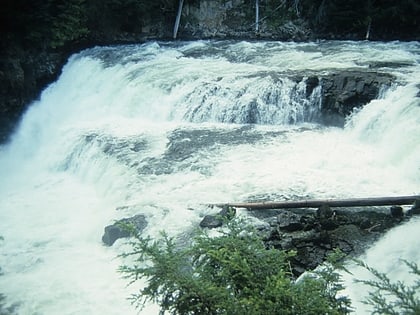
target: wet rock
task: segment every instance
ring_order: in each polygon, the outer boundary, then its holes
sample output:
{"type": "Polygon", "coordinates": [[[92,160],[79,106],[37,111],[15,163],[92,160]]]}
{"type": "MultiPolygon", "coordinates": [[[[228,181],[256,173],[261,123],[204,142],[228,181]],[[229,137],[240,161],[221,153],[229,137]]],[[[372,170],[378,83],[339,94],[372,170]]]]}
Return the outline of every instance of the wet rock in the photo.
{"type": "Polygon", "coordinates": [[[340,224],[337,220],[331,219],[323,219],[321,220],[320,221],[320,226],[325,230],[333,230],[340,226],[340,224]]]}
{"type": "Polygon", "coordinates": [[[49,83],[57,78],[62,67],[66,61],[67,55],[56,53],[42,51],[35,53],[12,43],[7,43],[11,46],[2,51],[0,49],[0,144],[6,141],[29,104],[39,96],[42,89],[49,83]]]}
{"type": "Polygon", "coordinates": [[[222,226],[224,221],[226,220],[230,220],[234,217],[236,213],[236,209],[234,208],[225,206],[218,214],[214,215],[206,215],[200,223],[200,227],[205,228],[210,228],[208,229],[216,228],[222,226]]]}
{"type": "Polygon", "coordinates": [[[316,76],[311,76],[306,79],[306,96],[307,98],[311,95],[313,91],[319,84],[319,78],[316,76]]]}
{"type": "Polygon", "coordinates": [[[325,204],[318,208],[316,212],[317,216],[321,219],[327,219],[333,216],[333,211],[330,207],[329,205],[325,204]]]}
{"type": "Polygon", "coordinates": [[[315,211],[308,209],[283,210],[279,211],[270,210],[271,217],[262,215],[260,210],[258,213],[259,219],[265,222],[267,227],[271,229],[271,232],[264,231],[264,241],[268,247],[284,250],[296,250],[296,255],[291,261],[293,273],[298,276],[304,271],[314,269],[325,260],[330,253],[337,249],[350,256],[356,256],[362,254],[365,249],[387,231],[403,221],[404,217],[393,216],[383,208],[373,211],[357,211],[350,209],[333,210],[329,206],[324,206],[315,211]]]}
{"type": "Polygon", "coordinates": [[[367,218],[363,218],[360,222],[359,225],[360,229],[367,229],[371,227],[372,226],[372,222],[367,218]]]}
{"type": "Polygon", "coordinates": [[[407,213],[407,215],[419,215],[420,213],[420,199],[416,199],[412,207],[407,213]]]}
{"type": "Polygon", "coordinates": [[[290,231],[295,231],[303,229],[303,225],[301,222],[301,216],[290,211],[284,211],[277,216],[277,220],[278,228],[281,230],[290,231]]]}
{"type": "Polygon", "coordinates": [[[208,228],[210,229],[220,227],[223,225],[223,220],[217,216],[213,215],[206,215],[200,223],[200,227],[204,228],[208,228]]]}
{"type": "Polygon", "coordinates": [[[319,223],[322,229],[327,230],[332,230],[338,227],[339,225],[338,221],[336,219],[336,212],[331,209],[330,206],[325,204],[318,208],[316,212],[316,215],[319,221],[319,223]]]}
{"type": "Polygon", "coordinates": [[[345,70],[340,72],[334,73],[321,77],[320,82],[322,89],[322,123],[329,125],[343,126],[345,121],[345,117],[349,115],[353,110],[367,104],[372,100],[378,97],[381,88],[390,86],[395,79],[392,75],[385,73],[366,71],[345,70]]]}
{"type": "Polygon", "coordinates": [[[133,226],[137,232],[141,232],[146,228],[147,224],[146,217],[140,214],[129,218],[125,218],[116,222],[113,224],[105,227],[104,232],[102,239],[103,243],[109,246],[113,245],[117,239],[128,237],[131,235],[130,231],[123,226],[129,225],[133,226]]]}
{"type": "Polygon", "coordinates": [[[391,216],[396,217],[394,218],[399,218],[403,217],[403,208],[400,206],[393,206],[390,208],[390,212],[391,216]]]}
{"type": "Polygon", "coordinates": [[[361,229],[357,226],[353,224],[349,224],[347,225],[343,225],[338,227],[334,230],[329,233],[329,239],[331,240],[331,244],[332,248],[338,248],[343,252],[347,254],[351,254],[353,252],[358,255],[364,249],[365,239],[369,239],[369,232],[361,229]]]}
{"type": "Polygon", "coordinates": [[[297,254],[292,260],[292,269],[293,273],[299,275],[308,270],[313,270],[323,262],[326,256],[327,250],[319,247],[315,247],[310,244],[307,246],[301,247],[297,249],[297,254]]]}

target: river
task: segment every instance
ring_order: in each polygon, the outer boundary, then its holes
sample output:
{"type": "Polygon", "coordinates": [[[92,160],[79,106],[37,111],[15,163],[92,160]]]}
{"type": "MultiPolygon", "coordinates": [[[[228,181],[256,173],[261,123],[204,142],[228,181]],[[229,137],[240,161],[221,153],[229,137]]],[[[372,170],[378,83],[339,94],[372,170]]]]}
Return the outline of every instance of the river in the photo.
{"type": "MultiPolygon", "coordinates": [[[[153,236],[163,230],[175,236],[196,227],[204,215],[217,212],[205,204],[240,201],[412,195],[420,193],[420,43],[329,41],[306,43],[227,41],[196,41],[192,42],[153,42],[136,45],[91,48],[71,56],[57,81],[46,88],[39,99],[31,104],[10,142],[0,148],[0,266],[3,274],[0,278],[0,292],[6,296],[6,306],[15,305],[19,315],[89,314],[94,315],[138,314],[127,299],[135,290],[116,271],[122,261],[117,256],[128,248],[122,239],[109,248],[100,241],[105,227],[119,219],[141,213],[145,215],[149,223],[144,233],[153,236]],[[286,78],[292,74],[326,73],[340,69],[368,69],[372,67],[397,76],[397,84],[349,117],[344,128],[322,126],[317,121],[320,105],[319,89],[315,89],[309,97],[304,96],[304,86],[286,78]]],[[[420,239],[420,220],[413,221],[391,232],[365,253],[367,262],[383,271],[402,279],[399,258],[420,262],[416,240],[420,239]]],[[[362,315],[365,311],[358,301],[365,294],[348,280],[350,294],[362,315]]],[[[158,314],[156,306],[150,305],[139,314],[158,314]]]]}

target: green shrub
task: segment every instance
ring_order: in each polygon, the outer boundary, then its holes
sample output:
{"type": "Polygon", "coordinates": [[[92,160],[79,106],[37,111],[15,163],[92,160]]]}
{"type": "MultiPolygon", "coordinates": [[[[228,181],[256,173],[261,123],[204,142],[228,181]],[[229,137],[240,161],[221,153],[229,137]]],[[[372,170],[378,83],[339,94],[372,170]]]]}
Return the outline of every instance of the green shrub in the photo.
{"type": "Polygon", "coordinates": [[[160,306],[162,312],[167,311],[171,314],[203,314],[207,315],[218,314],[234,315],[283,314],[305,314],[309,315],[328,314],[347,314],[349,302],[347,298],[335,298],[341,288],[339,275],[332,266],[326,268],[312,276],[308,276],[295,281],[290,270],[289,259],[294,253],[271,249],[267,249],[255,230],[243,221],[234,219],[226,224],[227,229],[218,236],[211,237],[204,231],[197,232],[189,246],[178,246],[174,240],[163,233],[161,239],[154,240],[136,235],[132,244],[132,251],[123,255],[125,257],[131,256],[135,260],[132,266],[121,266],[120,270],[132,283],[142,278],[146,280],[146,286],[132,297],[136,306],[141,307],[149,300],[160,306]]]}
{"type": "Polygon", "coordinates": [[[420,271],[416,263],[410,262],[403,260],[403,261],[409,269],[414,279],[414,283],[411,287],[400,281],[392,282],[386,274],[379,272],[360,261],[356,262],[361,266],[365,268],[374,276],[374,280],[355,280],[358,282],[363,283],[371,287],[373,290],[368,293],[368,297],[365,299],[364,303],[373,307],[372,314],[385,315],[420,315],[420,271]]]}

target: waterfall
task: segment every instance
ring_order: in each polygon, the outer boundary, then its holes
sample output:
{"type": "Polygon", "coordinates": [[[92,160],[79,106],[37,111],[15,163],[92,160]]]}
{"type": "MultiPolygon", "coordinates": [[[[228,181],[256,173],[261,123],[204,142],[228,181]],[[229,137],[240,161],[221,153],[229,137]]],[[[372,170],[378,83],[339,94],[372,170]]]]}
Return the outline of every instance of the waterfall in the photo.
{"type": "MultiPolygon", "coordinates": [[[[21,315],[38,314],[138,314],[126,298],[136,291],[136,286],[128,286],[116,270],[123,261],[119,256],[128,246],[120,239],[110,248],[101,243],[103,228],[119,219],[142,213],[149,222],[144,234],[155,236],[163,229],[171,236],[183,235],[197,226],[203,216],[215,212],[204,204],[256,199],[362,197],[418,194],[420,173],[418,65],[419,43],[336,42],[300,43],[229,41],[196,41],[192,42],[154,42],[138,45],[95,47],[73,55],[65,66],[59,79],[44,90],[39,100],[30,105],[10,143],[0,147],[0,240],[1,294],[5,295],[6,308],[13,305],[21,315]],[[397,79],[396,86],[348,117],[345,129],[318,125],[321,105],[321,87],[306,91],[306,75],[351,68],[363,70],[372,68],[395,75],[397,79]]],[[[391,265],[397,256],[417,260],[415,244],[401,239],[401,230],[416,240],[419,221],[414,220],[392,232],[365,254],[368,259],[385,257],[391,265]],[[406,246],[404,251],[393,250],[402,241],[406,246]]],[[[149,305],[140,314],[158,314],[156,305],[149,305]]]]}
{"type": "Polygon", "coordinates": [[[413,82],[406,85],[398,87],[387,92],[384,98],[373,101],[364,107],[362,111],[356,113],[349,119],[347,127],[357,137],[363,141],[370,144],[375,145],[377,149],[381,151],[384,157],[383,160],[390,165],[399,169],[404,169],[405,175],[415,180],[420,178],[420,167],[418,159],[420,151],[420,144],[417,137],[420,133],[420,100],[418,96],[418,82],[413,82]]]}
{"type": "Polygon", "coordinates": [[[183,98],[178,110],[185,120],[193,122],[201,122],[210,121],[230,123],[275,124],[299,123],[312,120],[319,115],[321,97],[319,86],[311,93],[310,97],[306,97],[306,80],[296,83],[286,78],[284,79],[272,78],[266,74],[252,78],[234,78],[233,83],[230,78],[221,80],[217,82],[207,82],[197,87],[183,98]]]}
{"type": "MultiPolygon", "coordinates": [[[[384,167],[383,172],[392,172],[397,169],[403,172],[405,177],[419,184],[420,174],[420,144],[419,140],[420,130],[420,104],[418,82],[415,81],[399,87],[387,92],[383,99],[376,100],[367,105],[360,111],[356,113],[349,119],[347,127],[353,136],[377,148],[383,159],[376,162],[384,167]]],[[[410,221],[391,230],[378,242],[372,245],[360,259],[376,270],[387,275],[393,282],[400,281],[407,285],[413,285],[413,276],[402,260],[416,263],[420,263],[420,254],[416,248],[420,236],[419,219],[415,217],[410,221]]],[[[347,289],[345,291],[357,306],[356,314],[370,314],[371,310],[361,302],[366,299],[368,291],[373,289],[363,285],[355,283],[355,279],[364,280],[373,278],[371,274],[360,267],[351,264],[348,268],[352,274],[345,274],[344,278],[347,289]]]]}

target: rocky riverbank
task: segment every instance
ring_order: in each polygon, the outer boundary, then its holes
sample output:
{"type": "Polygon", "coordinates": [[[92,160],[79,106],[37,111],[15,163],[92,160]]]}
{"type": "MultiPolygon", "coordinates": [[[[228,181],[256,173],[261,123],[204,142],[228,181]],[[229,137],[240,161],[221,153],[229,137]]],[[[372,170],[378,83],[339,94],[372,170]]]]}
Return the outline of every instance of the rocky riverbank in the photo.
{"type": "MultiPolygon", "coordinates": [[[[254,218],[252,222],[268,247],[289,251],[294,250],[296,254],[291,263],[293,273],[297,276],[308,270],[312,270],[325,261],[329,254],[338,249],[349,257],[355,257],[361,254],[372,244],[392,228],[409,220],[411,216],[420,214],[420,204],[417,200],[410,210],[404,212],[402,207],[398,206],[387,207],[353,208],[330,208],[327,204],[317,209],[305,209],[301,208],[292,210],[280,209],[247,211],[247,215],[254,218]]],[[[146,216],[140,214],[130,218],[126,218],[106,227],[102,239],[105,245],[112,246],[117,239],[129,237],[130,235],[124,227],[128,224],[133,226],[140,235],[148,224],[146,216]]],[[[204,216],[199,226],[204,229],[212,229],[222,227],[224,220],[232,219],[236,214],[236,209],[226,207],[216,214],[204,216]]]]}

